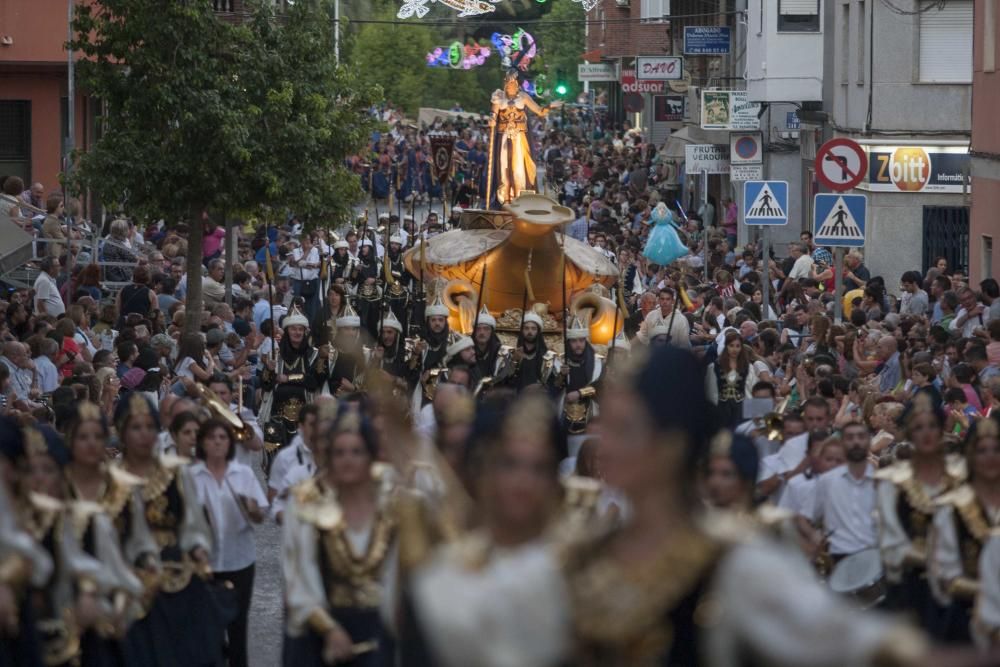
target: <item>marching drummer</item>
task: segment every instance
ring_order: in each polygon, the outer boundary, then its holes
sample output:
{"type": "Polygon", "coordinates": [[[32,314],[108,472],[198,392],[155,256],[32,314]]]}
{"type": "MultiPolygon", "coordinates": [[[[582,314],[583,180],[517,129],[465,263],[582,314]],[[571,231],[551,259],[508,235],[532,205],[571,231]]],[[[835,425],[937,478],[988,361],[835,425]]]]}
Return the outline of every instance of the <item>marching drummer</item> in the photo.
{"type": "Polygon", "coordinates": [[[800,529],[807,535],[814,550],[814,558],[827,548],[834,565],[846,557],[877,547],[877,528],[874,516],[876,503],[875,470],[869,461],[870,435],[866,425],[852,421],[842,428],[842,437],[847,463],[831,470],[819,477],[816,487],[812,522],[799,518],[800,529]]]}

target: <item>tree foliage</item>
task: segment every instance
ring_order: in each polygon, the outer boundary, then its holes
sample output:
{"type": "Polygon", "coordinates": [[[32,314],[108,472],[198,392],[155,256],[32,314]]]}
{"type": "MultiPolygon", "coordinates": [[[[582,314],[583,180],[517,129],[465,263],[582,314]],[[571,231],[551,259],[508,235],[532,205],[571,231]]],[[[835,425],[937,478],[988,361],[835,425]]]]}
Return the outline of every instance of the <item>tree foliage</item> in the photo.
{"type": "MultiPolygon", "coordinates": [[[[426,54],[433,49],[434,43],[430,29],[420,25],[391,25],[378,23],[362,25],[354,42],[350,57],[355,69],[363,76],[381,86],[388,101],[414,115],[423,103],[429,80],[430,68],[426,67],[426,54]]],[[[393,12],[387,11],[378,15],[380,19],[389,20],[395,17],[393,12]]]]}
{"type": "Polygon", "coordinates": [[[209,2],[198,0],[105,0],[78,4],[71,47],[83,53],[76,69],[81,86],[105,104],[99,140],[79,157],[72,186],[89,189],[103,202],[119,202],[130,215],[190,221],[189,254],[188,328],[197,329],[201,306],[201,216],[204,211],[236,213],[289,208],[316,221],[345,216],[360,193],[357,181],[344,167],[345,158],[361,149],[375,125],[365,111],[380,98],[379,90],[335,65],[333,43],[332,0],[298,0],[280,17],[273,16],[273,3],[260,0],[248,4],[251,18],[240,26],[218,21],[209,2]]]}
{"type": "Polygon", "coordinates": [[[550,12],[543,17],[535,29],[535,35],[540,45],[542,57],[547,70],[547,77],[550,85],[555,85],[558,72],[563,74],[561,81],[569,87],[568,99],[573,99],[583,88],[577,80],[577,64],[581,62],[581,56],[585,50],[585,25],[586,15],[581,4],[576,2],[553,2],[550,12]]]}

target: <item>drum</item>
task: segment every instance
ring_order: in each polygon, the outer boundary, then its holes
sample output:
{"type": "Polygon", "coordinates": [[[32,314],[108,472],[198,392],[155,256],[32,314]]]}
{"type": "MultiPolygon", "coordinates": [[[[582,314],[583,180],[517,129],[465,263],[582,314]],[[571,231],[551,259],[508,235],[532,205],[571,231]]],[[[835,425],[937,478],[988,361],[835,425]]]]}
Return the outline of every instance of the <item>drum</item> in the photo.
{"type": "Polygon", "coordinates": [[[829,589],[852,598],[863,609],[874,607],[884,600],[886,593],[886,587],[880,553],[875,547],[845,557],[835,566],[828,580],[829,589]]]}

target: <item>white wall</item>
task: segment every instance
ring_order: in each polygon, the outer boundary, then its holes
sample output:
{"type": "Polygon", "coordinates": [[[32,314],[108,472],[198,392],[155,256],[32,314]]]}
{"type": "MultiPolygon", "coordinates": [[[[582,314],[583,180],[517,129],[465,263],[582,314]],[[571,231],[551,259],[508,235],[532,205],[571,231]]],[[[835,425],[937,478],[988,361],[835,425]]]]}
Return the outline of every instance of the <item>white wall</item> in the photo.
{"type": "Polygon", "coordinates": [[[777,32],[777,2],[773,0],[748,0],[747,44],[748,88],[749,100],[770,102],[785,101],[822,101],[823,47],[822,3],[820,7],[820,32],[811,33],[793,32],[777,32]]]}

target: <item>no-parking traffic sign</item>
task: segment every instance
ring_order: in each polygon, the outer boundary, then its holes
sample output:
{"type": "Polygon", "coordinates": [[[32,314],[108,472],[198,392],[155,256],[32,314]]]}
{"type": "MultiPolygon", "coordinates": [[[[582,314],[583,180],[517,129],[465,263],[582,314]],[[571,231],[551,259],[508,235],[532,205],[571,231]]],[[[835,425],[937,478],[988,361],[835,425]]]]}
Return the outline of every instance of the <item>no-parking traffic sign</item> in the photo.
{"type": "Polygon", "coordinates": [[[867,177],[868,169],[868,158],[863,148],[856,142],[847,138],[835,138],[823,144],[817,152],[815,160],[815,170],[818,180],[830,189],[840,192],[852,189],[862,182],[867,177]]]}

